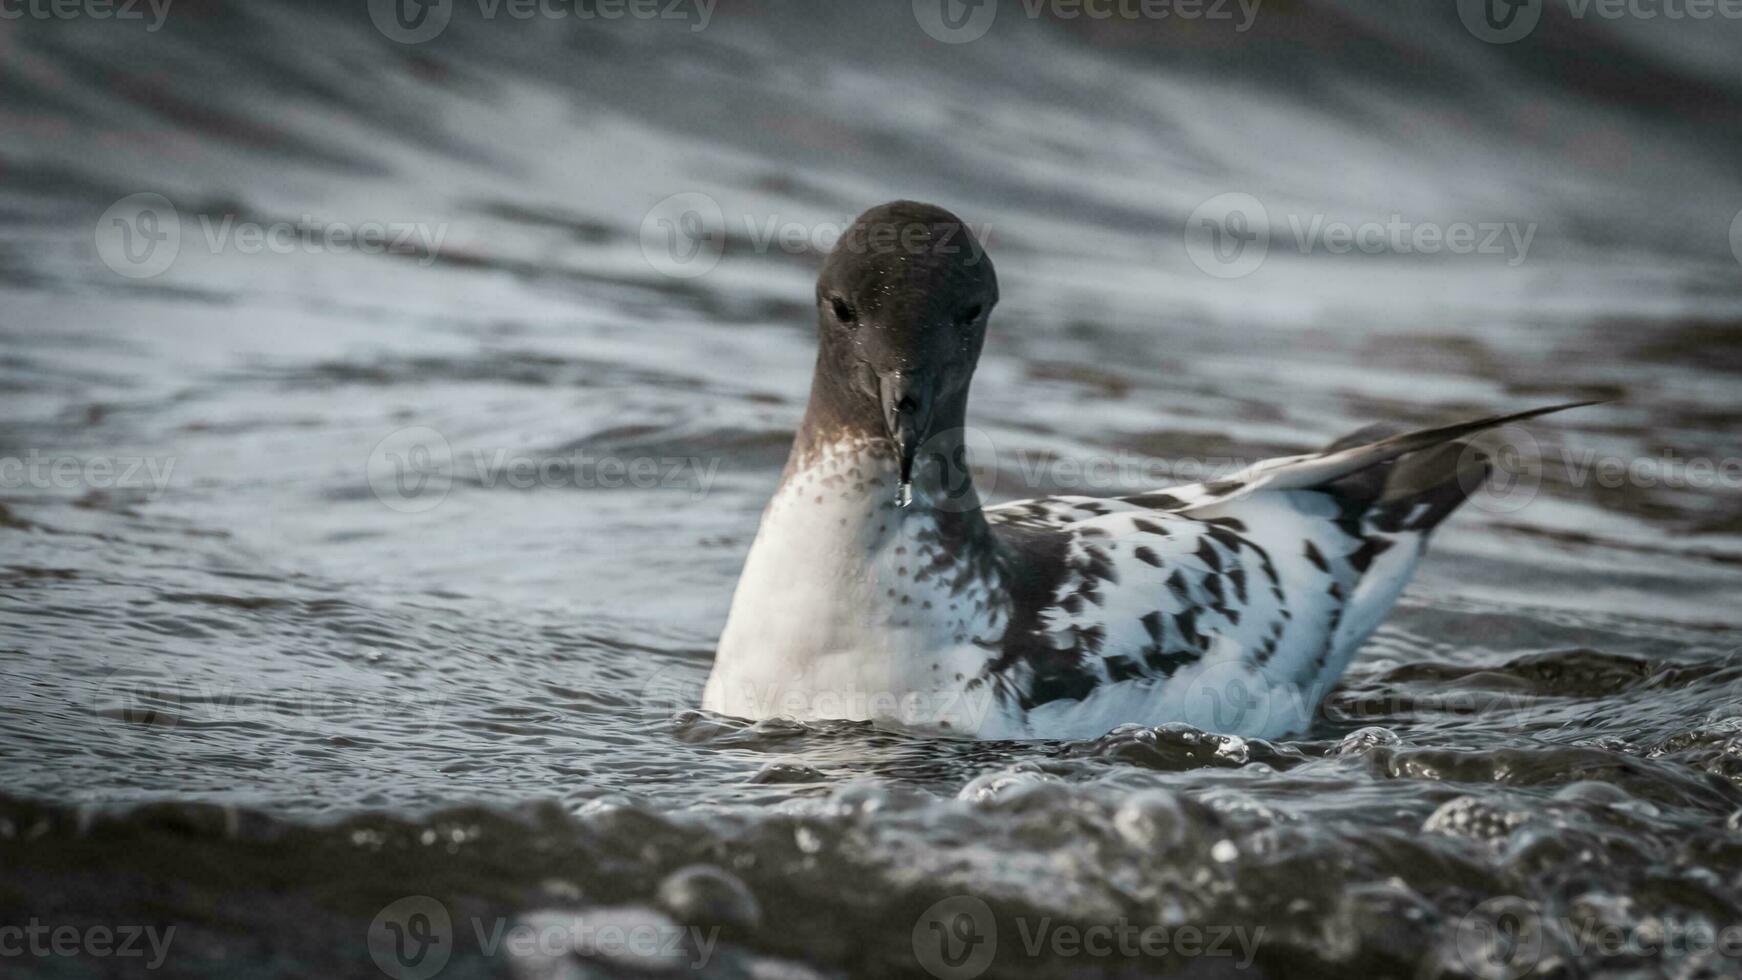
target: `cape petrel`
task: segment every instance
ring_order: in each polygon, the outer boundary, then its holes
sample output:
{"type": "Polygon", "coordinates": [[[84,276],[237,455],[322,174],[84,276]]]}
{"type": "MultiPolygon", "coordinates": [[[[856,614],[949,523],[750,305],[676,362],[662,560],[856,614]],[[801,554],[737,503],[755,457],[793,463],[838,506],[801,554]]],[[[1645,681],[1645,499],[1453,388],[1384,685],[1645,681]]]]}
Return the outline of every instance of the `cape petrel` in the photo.
{"type": "Polygon", "coordinates": [[[968,391],[999,290],[991,259],[961,220],[939,207],[900,200],[865,212],[842,237],[824,264],[816,289],[819,348],[807,411],[744,568],[702,702],[706,709],[740,717],[871,720],[902,728],[986,738],[1089,738],[1125,723],[1183,722],[1233,735],[1275,737],[1304,729],[1320,699],[1393,605],[1424,550],[1429,535],[1488,475],[1486,459],[1459,439],[1489,427],[1569,407],[1564,405],[1410,432],[1365,428],[1316,453],[1263,461],[1224,479],[1117,498],[1058,496],[982,508],[963,456],[968,391]]]}

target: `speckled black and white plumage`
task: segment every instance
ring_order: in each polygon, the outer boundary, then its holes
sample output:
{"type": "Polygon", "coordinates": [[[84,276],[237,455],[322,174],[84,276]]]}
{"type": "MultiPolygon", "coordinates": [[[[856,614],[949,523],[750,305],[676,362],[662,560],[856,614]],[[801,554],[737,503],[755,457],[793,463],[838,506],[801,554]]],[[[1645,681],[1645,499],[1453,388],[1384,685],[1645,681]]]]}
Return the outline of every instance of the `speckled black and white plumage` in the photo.
{"type": "Polygon", "coordinates": [[[818,285],[820,355],[805,422],[746,564],[704,697],[705,708],[744,717],[849,718],[986,738],[1095,737],[1122,723],[1184,722],[1233,734],[1271,737],[1299,730],[1405,586],[1432,532],[1484,479],[1487,464],[1460,438],[1546,409],[1408,433],[1365,429],[1317,453],[1263,462],[1225,479],[1122,498],[1053,497],[983,508],[957,460],[970,379],[998,287],[990,261],[957,218],[931,206],[899,202],[863,214],[826,264],[818,285]],[[877,231],[929,228],[880,251],[877,231]],[[912,480],[911,505],[897,492],[905,472],[912,480]]]}

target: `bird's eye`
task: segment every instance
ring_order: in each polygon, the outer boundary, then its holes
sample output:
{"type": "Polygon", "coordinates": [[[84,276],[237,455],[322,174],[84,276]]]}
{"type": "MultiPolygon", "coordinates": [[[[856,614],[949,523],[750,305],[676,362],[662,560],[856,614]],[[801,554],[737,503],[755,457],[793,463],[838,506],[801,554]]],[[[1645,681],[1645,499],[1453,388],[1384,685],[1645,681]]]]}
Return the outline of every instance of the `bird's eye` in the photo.
{"type": "Polygon", "coordinates": [[[847,326],[852,326],[856,324],[856,311],[842,297],[836,296],[830,300],[833,315],[838,322],[847,326]]]}
{"type": "Polygon", "coordinates": [[[965,326],[974,323],[979,317],[983,308],[981,304],[974,304],[961,312],[958,316],[957,321],[959,325],[965,326]]]}

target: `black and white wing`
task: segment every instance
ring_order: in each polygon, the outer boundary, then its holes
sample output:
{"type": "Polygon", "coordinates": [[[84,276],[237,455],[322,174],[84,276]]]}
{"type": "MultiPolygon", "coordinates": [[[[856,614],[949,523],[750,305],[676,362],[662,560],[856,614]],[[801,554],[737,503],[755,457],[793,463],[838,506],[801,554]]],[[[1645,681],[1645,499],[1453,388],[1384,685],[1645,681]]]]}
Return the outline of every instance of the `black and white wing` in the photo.
{"type": "Polygon", "coordinates": [[[1481,483],[1487,463],[1455,439],[1486,428],[1556,410],[1544,409],[1331,447],[1320,453],[1264,461],[1227,479],[1122,498],[1054,497],[989,507],[987,517],[1009,558],[1014,606],[1010,631],[984,679],[1026,713],[1036,730],[1092,736],[1120,723],[1180,720],[1235,734],[1273,735],[1300,729],[1371,630],[1381,621],[1412,574],[1429,532],[1481,483]]]}

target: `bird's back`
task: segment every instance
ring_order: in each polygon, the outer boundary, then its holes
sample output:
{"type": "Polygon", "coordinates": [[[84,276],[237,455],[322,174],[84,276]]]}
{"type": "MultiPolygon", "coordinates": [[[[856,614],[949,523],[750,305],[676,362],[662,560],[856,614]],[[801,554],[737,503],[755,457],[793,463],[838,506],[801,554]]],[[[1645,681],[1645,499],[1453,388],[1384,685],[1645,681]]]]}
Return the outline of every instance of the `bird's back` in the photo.
{"type": "Polygon", "coordinates": [[[1013,580],[1024,584],[1003,649],[989,668],[989,683],[1020,706],[1030,730],[1053,737],[1093,737],[1120,723],[1188,722],[1208,730],[1247,735],[1275,735],[1303,728],[1319,700],[1390,606],[1414,569],[1426,531],[1388,532],[1375,527],[1332,490],[1261,491],[1219,503],[1187,507],[1192,487],[1181,495],[1153,494],[1124,499],[1054,498],[1004,505],[987,512],[1013,580]]]}

